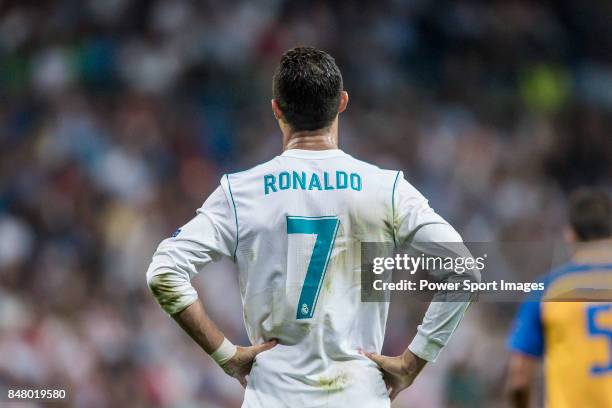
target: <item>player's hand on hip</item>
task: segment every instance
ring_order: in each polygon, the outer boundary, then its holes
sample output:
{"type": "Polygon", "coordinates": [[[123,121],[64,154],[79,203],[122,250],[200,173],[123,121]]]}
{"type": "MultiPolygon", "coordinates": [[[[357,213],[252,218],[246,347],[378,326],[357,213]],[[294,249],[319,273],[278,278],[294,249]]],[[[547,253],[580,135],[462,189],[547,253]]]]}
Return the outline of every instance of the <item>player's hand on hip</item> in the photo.
{"type": "Polygon", "coordinates": [[[394,357],[380,355],[375,353],[361,352],[373,361],[379,366],[383,373],[383,377],[391,400],[393,401],[401,391],[409,387],[425,365],[427,361],[418,357],[407,349],[402,355],[394,357]]]}
{"type": "Polygon", "coordinates": [[[242,347],[238,346],[235,355],[226,363],[221,366],[226,373],[230,376],[237,379],[244,388],[246,388],[247,384],[246,378],[250,372],[253,364],[257,355],[272,348],[278,343],[275,339],[262,344],[248,347],[242,347]]]}

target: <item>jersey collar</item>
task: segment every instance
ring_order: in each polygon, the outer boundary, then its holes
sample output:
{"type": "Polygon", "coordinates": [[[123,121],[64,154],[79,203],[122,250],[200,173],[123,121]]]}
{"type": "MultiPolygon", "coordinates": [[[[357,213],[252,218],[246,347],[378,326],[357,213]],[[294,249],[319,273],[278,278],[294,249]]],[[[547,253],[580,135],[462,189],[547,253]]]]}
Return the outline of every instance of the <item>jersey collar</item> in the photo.
{"type": "Polygon", "coordinates": [[[339,149],[315,150],[294,149],[290,149],[284,151],[280,156],[287,157],[291,157],[308,159],[312,158],[316,159],[320,159],[341,156],[346,155],[343,151],[339,149]]]}

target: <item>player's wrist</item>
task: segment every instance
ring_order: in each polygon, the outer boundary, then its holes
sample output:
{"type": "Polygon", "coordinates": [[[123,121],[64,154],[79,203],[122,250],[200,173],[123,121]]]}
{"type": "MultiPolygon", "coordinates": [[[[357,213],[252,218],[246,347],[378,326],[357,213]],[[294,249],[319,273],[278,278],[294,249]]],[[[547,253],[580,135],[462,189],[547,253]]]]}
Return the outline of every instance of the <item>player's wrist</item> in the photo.
{"type": "Polygon", "coordinates": [[[215,351],[210,354],[210,356],[218,365],[222,366],[226,364],[234,357],[237,352],[237,347],[226,338],[225,337],[220,345],[215,351]]]}
{"type": "Polygon", "coordinates": [[[402,373],[407,376],[416,377],[425,365],[427,361],[419,357],[412,352],[408,348],[401,354],[402,362],[402,373]]]}

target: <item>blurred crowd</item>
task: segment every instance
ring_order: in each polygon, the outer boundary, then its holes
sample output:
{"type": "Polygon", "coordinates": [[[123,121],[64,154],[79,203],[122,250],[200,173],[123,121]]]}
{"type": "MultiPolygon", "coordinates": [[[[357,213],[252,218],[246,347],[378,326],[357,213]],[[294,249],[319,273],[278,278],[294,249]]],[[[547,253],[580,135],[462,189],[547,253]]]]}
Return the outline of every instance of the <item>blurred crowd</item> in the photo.
{"type": "MultiPolygon", "coordinates": [[[[281,153],[280,134],[270,110],[271,77],[282,52],[296,45],[315,45],[335,55],[351,98],[340,124],[341,149],[386,168],[400,169],[467,241],[557,239],[564,222],[565,194],[582,183],[612,188],[612,5],[610,1],[436,1],[432,0],[352,1],[77,0],[31,1],[0,1],[0,386],[66,388],[71,405],[82,407],[130,406],[239,407],[243,393],[238,383],[223,374],[156,305],[145,284],[145,272],[157,243],[189,219],[226,172],[242,170],[281,153]]],[[[400,396],[396,406],[434,407],[502,407],[502,381],[505,369],[504,340],[515,305],[475,305],[438,363],[426,369],[413,388],[400,396]]],[[[204,302],[229,339],[246,344],[234,266],[230,261],[209,267],[195,281],[204,302]]],[[[400,353],[412,337],[426,305],[405,308],[401,300],[392,304],[385,353],[400,353]]]]}

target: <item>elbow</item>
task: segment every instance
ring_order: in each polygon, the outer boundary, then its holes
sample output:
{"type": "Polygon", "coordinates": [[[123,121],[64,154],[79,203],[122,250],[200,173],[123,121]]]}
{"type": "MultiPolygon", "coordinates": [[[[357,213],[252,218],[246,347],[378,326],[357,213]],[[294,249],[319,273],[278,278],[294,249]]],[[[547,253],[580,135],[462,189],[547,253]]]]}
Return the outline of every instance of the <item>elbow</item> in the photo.
{"type": "Polygon", "coordinates": [[[507,388],[509,393],[514,394],[521,393],[525,392],[529,390],[531,381],[525,376],[521,373],[513,372],[513,370],[510,370],[507,381],[507,388]]]}
{"type": "Polygon", "coordinates": [[[162,273],[158,274],[149,272],[147,272],[146,282],[150,292],[161,307],[169,314],[173,314],[181,297],[174,285],[169,282],[168,276],[162,273]]]}
{"type": "Polygon", "coordinates": [[[167,299],[169,291],[172,291],[172,285],[170,283],[168,274],[160,270],[151,264],[148,269],[146,273],[146,284],[150,292],[156,299],[160,303],[167,299]]]}
{"type": "Polygon", "coordinates": [[[150,269],[147,273],[147,285],[150,291],[160,305],[169,315],[173,315],[181,311],[198,299],[197,293],[188,280],[182,279],[182,276],[178,275],[171,271],[155,270],[150,269]]]}
{"type": "Polygon", "coordinates": [[[146,281],[148,288],[155,298],[160,302],[164,301],[176,296],[178,283],[170,274],[149,269],[147,272],[146,281]]]}
{"type": "Polygon", "coordinates": [[[159,275],[155,275],[150,269],[147,271],[146,278],[146,283],[151,293],[155,294],[158,291],[162,284],[162,282],[159,275]]]}
{"type": "Polygon", "coordinates": [[[154,274],[153,270],[154,269],[150,267],[148,268],[146,277],[147,285],[148,286],[150,291],[153,292],[159,284],[159,280],[157,275],[154,274]]]}
{"type": "Polygon", "coordinates": [[[189,279],[184,277],[179,272],[175,262],[170,258],[164,255],[159,255],[157,251],[153,257],[153,259],[146,272],[146,283],[151,293],[157,298],[162,294],[169,291],[173,291],[174,286],[180,285],[182,279],[189,279]]]}
{"type": "Polygon", "coordinates": [[[161,277],[160,279],[160,275],[156,273],[155,269],[151,263],[146,273],[146,283],[149,289],[152,293],[155,293],[163,283],[161,277]]]}

